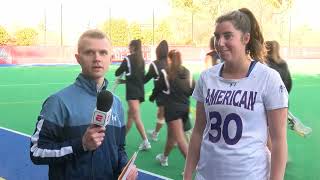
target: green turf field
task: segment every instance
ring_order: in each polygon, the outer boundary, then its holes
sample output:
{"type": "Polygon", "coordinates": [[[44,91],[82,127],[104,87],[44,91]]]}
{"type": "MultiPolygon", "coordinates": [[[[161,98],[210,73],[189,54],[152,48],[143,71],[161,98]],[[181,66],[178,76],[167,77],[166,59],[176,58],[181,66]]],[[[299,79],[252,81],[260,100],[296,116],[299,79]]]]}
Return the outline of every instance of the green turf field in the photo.
{"type": "MultiPolygon", "coordinates": [[[[0,126],[16,130],[31,135],[33,132],[36,119],[41,107],[41,105],[47,96],[72,83],[80,70],[80,66],[43,66],[41,67],[0,67],[0,126]]],[[[290,161],[287,165],[286,176],[286,180],[319,180],[320,176],[319,172],[320,168],[319,156],[320,148],[320,121],[315,111],[319,109],[320,95],[320,74],[314,75],[303,75],[299,74],[293,74],[293,89],[290,96],[290,110],[297,116],[301,118],[303,122],[313,128],[313,132],[311,136],[305,139],[288,130],[288,141],[290,161]]],[[[157,143],[152,143],[152,149],[148,152],[140,152],[137,159],[137,164],[138,168],[168,177],[174,179],[182,179],[181,173],[183,170],[184,160],[177,148],[170,154],[168,167],[161,167],[155,160],[155,156],[159,153],[161,153],[164,146],[166,134],[166,128],[162,128],[160,135],[160,139],[157,143]]],[[[147,130],[154,127],[156,113],[156,109],[155,105],[148,102],[144,102],[141,108],[143,121],[147,130]]],[[[136,151],[141,140],[134,125],[127,137],[127,150],[129,155],[136,151]]],[[[115,93],[123,100],[125,109],[127,107],[125,99],[124,86],[120,85],[115,93]]],[[[150,94],[153,84],[151,80],[145,87],[146,100],[150,94]]],[[[112,65],[107,77],[113,84],[114,72],[116,66],[112,65]]],[[[199,73],[194,72],[197,78],[199,73]]],[[[193,106],[196,102],[192,102],[193,106]]]]}

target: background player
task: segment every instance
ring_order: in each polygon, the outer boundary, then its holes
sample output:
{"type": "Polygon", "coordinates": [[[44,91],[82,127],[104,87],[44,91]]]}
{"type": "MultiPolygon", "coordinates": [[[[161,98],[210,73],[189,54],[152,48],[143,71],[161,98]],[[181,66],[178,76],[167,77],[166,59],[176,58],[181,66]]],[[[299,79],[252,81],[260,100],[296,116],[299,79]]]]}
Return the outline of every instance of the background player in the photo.
{"type": "Polygon", "coordinates": [[[128,119],[126,127],[126,133],[128,133],[132,125],[132,122],[135,122],[137,128],[143,141],[138,148],[141,150],[147,150],[151,148],[151,145],[146,135],[144,126],[141,119],[140,110],[140,103],[144,101],[144,83],[145,63],[142,54],[141,40],[132,40],[129,45],[130,55],[124,58],[119,68],[115,71],[115,76],[119,76],[125,72],[126,95],[126,99],[128,102],[128,119]]]}
{"type": "Polygon", "coordinates": [[[168,127],[167,132],[167,138],[166,143],[163,154],[158,154],[156,158],[162,166],[168,166],[168,157],[176,141],[179,149],[185,158],[187,154],[187,142],[185,137],[184,132],[189,130],[190,126],[184,126],[187,122],[189,117],[190,97],[194,88],[194,82],[189,70],[182,65],[181,53],[176,50],[171,50],[168,55],[168,68],[163,70],[160,76],[159,83],[157,83],[150,100],[154,100],[158,93],[164,92],[166,100],[164,104],[165,119],[168,127]]]}
{"type": "MultiPolygon", "coordinates": [[[[281,58],[280,53],[280,46],[278,42],[276,41],[266,41],[267,55],[267,64],[272,68],[279,72],[280,75],[282,80],[283,81],[288,92],[289,94],[292,88],[292,80],[288,67],[287,63],[281,58]]],[[[288,121],[290,129],[295,131],[298,134],[303,137],[305,137],[309,135],[312,131],[313,130],[309,127],[305,126],[302,122],[289,111],[288,112],[288,121]]]]}
{"type": "MultiPolygon", "coordinates": [[[[162,40],[159,44],[156,49],[156,55],[157,59],[155,61],[151,62],[149,69],[145,76],[144,83],[147,83],[150,79],[154,78],[154,88],[159,81],[161,71],[167,67],[168,48],[168,44],[166,40],[162,40]]],[[[156,104],[158,108],[157,109],[157,119],[156,126],[154,130],[150,130],[146,133],[150,134],[151,138],[154,142],[158,140],[158,135],[161,128],[165,122],[164,113],[164,94],[163,92],[159,92],[155,98],[156,104]]]]}

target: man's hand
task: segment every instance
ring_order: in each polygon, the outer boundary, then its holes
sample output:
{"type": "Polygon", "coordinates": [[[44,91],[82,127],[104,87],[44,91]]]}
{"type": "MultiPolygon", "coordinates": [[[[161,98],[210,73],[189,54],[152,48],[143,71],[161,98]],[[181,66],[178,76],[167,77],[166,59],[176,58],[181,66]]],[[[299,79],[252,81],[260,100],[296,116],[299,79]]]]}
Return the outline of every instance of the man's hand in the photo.
{"type": "Polygon", "coordinates": [[[93,124],[89,126],[86,131],[82,138],[82,144],[85,151],[90,150],[90,151],[93,150],[97,149],[102,143],[104,139],[105,133],[105,127],[101,126],[93,125],[93,124]]]}
{"type": "Polygon", "coordinates": [[[136,180],[138,175],[138,170],[135,165],[133,165],[126,179],[127,180],[136,180]]]}

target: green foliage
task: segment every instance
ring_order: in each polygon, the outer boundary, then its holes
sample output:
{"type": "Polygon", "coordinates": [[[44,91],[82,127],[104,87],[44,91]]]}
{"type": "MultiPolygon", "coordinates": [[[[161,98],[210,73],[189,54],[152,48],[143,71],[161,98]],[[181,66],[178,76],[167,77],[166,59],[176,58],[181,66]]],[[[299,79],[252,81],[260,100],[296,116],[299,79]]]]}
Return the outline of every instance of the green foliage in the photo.
{"type": "Polygon", "coordinates": [[[143,36],[142,37],[142,32],[141,25],[137,23],[133,22],[135,23],[130,24],[129,29],[129,39],[139,39],[141,40],[143,36]]]}
{"type": "Polygon", "coordinates": [[[32,28],[25,28],[23,29],[22,29],[16,32],[15,36],[16,38],[16,45],[25,46],[34,45],[36,43],[37,37],[38,34],[36,30],[32,28]]]}
{"type": "Polygon", "coordinates": [[[10,38],[8,33],[4,27],[0,26],[0,45],[6,45],[8,42],[10,38]]]}
{"type": "Polygon", "coordinates": [[[171,38],[171,34],[170,25],[167,21],[162,21],[158,26],[156,29],[155,34],[155,42],[159,42],[163,40],[166,40],[171,38]]]}
{"type": "Polygon", "coordinates": [[[172,0],[172,4],[174,8],[179,8],[189,12],[195,13],[199,11],[203,8],[199,2],[198,1],[190,0],[172,0]]]}
{"type": "Polygon", "coordinates": [[[153,41],[153,37],[154,39],[155,37],[154,42],[162,41],[160,40],[166,39],[171,36],[171,32],[170,27],[168,22],[163,21],[158,25],[155,28],[154,37],[153,34],[153,30],[149,28],[151,27],[144,28],[139,24],[135,22],[129,24],[126,20],[122,19],[111,19],[111,21],[108,21],[103,24],[102,30],[108,34],[111,39],[113,45],[116,46],[128,46],[129,41],[133,39],[140,39],[144,45],[152,45],[153,41]]]}
{"type": "Polygon", "coordinates": [[[292,7],[294,0],[264,0],[274,8],[279,9],[287,9],[292,7]]]}
{"type": "Polygon", "coordinates": [[[116,46],[127,46],[129,41],[129,37],[128,28],[129,30],[128,22],[124,19],[111,19],[111,21],[108,21],[104,23],[103,27],[103,31],[108,34],[111,39],[113,45],[116,46]]]}
{"type": "Polygon", "coordinates": [[[146,29],[142,31],[142,40],[141,38],[142,44],[147,45],[152,45],[153,41],[153,33],[152,29],[146,29]]]}
{"type": "Polygon", "coordinates": [[[112,19],[104,23],[103,28],[102,29],[110,36],[114,46],[128,46],[129,41],[133,39],[141,39],[143,45],[149,45],[156,44],[165,38],[170,44],[185,45],[208,46],[209,40],[215,28],[215,21],[217,17],[231,10],[238,9],[242,7],[246,7],[252,11],[261,25],[261,26],[265,39],[275,39],[285,44],[294,42],[293,38],[294,30],[291,30],[291,40],[289,37],[289,12],[294,0],[217,0],[170,0],[171,4],[171,14],[162,19],[156,18],[154,30],[152,28],[152,20],[150,23],[151,15],[150,19],[142,23],[134,22],[130,23],[124,19],[112,19]]]}

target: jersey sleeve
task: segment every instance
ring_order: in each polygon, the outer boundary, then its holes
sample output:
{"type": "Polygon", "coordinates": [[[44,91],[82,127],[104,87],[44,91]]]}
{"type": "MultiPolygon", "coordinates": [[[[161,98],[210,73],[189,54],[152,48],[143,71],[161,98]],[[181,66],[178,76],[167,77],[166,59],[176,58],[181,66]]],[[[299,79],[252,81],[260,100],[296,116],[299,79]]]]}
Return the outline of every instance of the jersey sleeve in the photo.
{"type": "Polygon", "coordinates": [[[276,109],[288,107],[288,93],[286,88],[279,74],[279,73],[274,70],[272,70],[267,81],[265,89],[263,95],[263,99],[264,105],[267,110],[271,110],[276,109]]]}
{"type": "Polygon", "coordinates": [[[157,96],[162,92],[166,94],[169,94],[170,93],[170,89],[169,80],[168,82],[166,71],[163,69],[161,72],[159,79],[155,85],[154,89],[152,90],[152,94],[151,94],[149,99],[150,101],[154,101],[157,96]]]}
{"type": "Polygon", "coordinates": [[[123,73],[128,71],[128,64],[127,59],[123,59],[123,60],[120,66],[115,72],[115,76],[119,76],[123,73]]]}
{"type": "Polygon", "coordinates": [[[146,83],[151,79],[153,78],[156,79],[158,75],[156,73],[155,67],[153,66],[155,66],[153,62],[151,63],[150,64],[148,71],[144,77],[144,83],[146,83]]]}
{"type": "Polygon", "coordinates": [[[204,102],[203,88],[204,84],[203,78],[204,74],[202,73],[195,86],[192,96],[195,100],[200,102],[204,102]]]}

